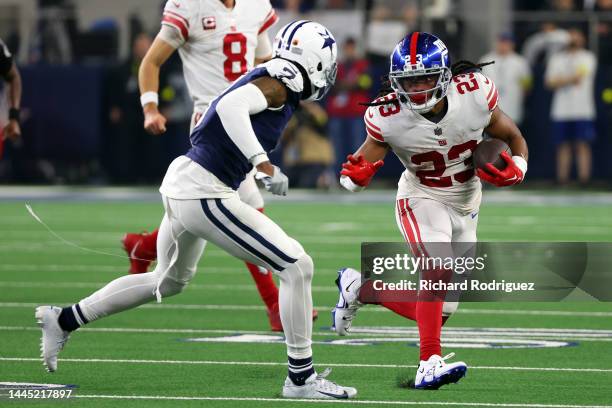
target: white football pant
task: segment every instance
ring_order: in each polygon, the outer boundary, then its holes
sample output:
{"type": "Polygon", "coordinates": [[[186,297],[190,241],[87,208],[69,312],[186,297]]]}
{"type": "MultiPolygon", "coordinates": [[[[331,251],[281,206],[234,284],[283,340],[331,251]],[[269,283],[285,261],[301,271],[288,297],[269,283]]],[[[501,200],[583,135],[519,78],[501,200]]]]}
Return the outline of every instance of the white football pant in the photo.
{"type": "MultiPolygon", "coordinates": [[[[476,234],[478,219],[478,209],[469,214],[463,214],[437,200],[422,198],[399,198],[396,202],[396,220],[398,227],[414,256],[420,256],[424,254],[431,257],[438,257],[473,256],[473,253],[454,253],[451,245],[445,245],[442,243],[474,243],[478,240],[476,234]]],[[[444,302],[443,315],[448,316],[455,312],[458,306],[457,302],[444,302]]],[[[470,248],[467,244],[461,249],[470,248]]]]}
{"type": "Polygon", "coordinates": [[[160,226],[157,241],[158,262],[153,272],[120,277],[78,303],[88,322],[108,315],[130,309],[158,298],[171,296],[181,292],[195,275],[198,262],[204,251],[205,246],[208,240],[236,257],[274,271],[280,278],[279,299],[280,315],[285,334],[289,357],[297,359],[311,357],[312,311],[311,285],[313,273],[313,261],[297,241],[287,235],[277,224],[251,206],[241,201],[237,194],[229,199],[177,200],[164,197],[165,214],[160,226]]]}

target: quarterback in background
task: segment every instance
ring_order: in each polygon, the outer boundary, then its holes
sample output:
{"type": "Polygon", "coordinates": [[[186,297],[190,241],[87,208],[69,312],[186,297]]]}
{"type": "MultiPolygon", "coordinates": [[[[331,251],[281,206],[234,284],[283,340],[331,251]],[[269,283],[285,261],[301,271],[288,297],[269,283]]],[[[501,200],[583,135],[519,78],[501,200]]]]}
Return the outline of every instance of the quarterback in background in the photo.
{"type": "MultiPolygon", "coordinates": [[[[381,92],[382,96],[373,102],[365,113],[366,139],[357,152],[349,156],[341,172],[341,184],[350,191],[359,191],[368,185],[389,150],[393,151],[406,168],[399,180],[395,214],[397,225],[414,256],[431,256],[438,251],[449,251],[450,245],[432,245],[432,243],[475,242],[481,193],[481,179],[500,187],[521,183],[527,170],[527,145],[517,126],[498,107],[498,93],[494,83],[480,72],[480,65],[461,60],[451,67],[447,47],[438,37],[424,32],[413,32],[405,37],[395,48],[391,56],[388,82],[381,92]],[[503,171],[487,163],[487,171],[473,168],[471,157],[478,144],[483,138],[483,132],[508,144],[513,155],[501,154],[506,165],[503,171]]],[[[420,363],[414,381],[414,387],[420,389],[436,389],[443,385],[457,381],[465,375],[468,366],[463,362],[445,363],[454,353],[442,358],[440,338],[442,324],[457,307],[457,303],[441,301],[443,295],[420,290],[415,301],[391,302],[376,299],[377,295],[368,281],[362,285],[352,283],[361,280],[360,272],[350,268],[339,270],[337,282],[340,298],[332,314],[335,331],[342,336],[348,334],[352,321],[363,302],[379,304],[418,323],[420,342],[420,363]]],[[[422,270],[421,275],[431,272],[422,270]]]]}
{"type": "MultiPolygon", "coordinates": [[[[214,98],[254,65],[270,59],[273,53],[267,30],[279,19],[268,0],[235,1],[231,0],[168,0],[164,9],[161,28],[154,42],[144,58],[139,71],[139,83],[146,130],[154,135],[160,135],[166,131],[166,118],[158,111],[158,93],[160,68],[177,49],[182,61],[185,80],[194,104],[190,132],[214,98]]],[[[130,258],[130,273],[142,273],[147,271],[151,262],[157,258],[156,245],[158,229],[150,233],[127,233],[123,240],[123,245],[130,258]]],[[[270,272],[247,261],[246,265],[254,280],[261,297],[266,306],[271,330],[282,331],[278,307],[278,290],[270,272]]],[[[242,201],[263,212],[264,202],[253,176],[249,175],[241,184],[238,191],[242,201]]]]}

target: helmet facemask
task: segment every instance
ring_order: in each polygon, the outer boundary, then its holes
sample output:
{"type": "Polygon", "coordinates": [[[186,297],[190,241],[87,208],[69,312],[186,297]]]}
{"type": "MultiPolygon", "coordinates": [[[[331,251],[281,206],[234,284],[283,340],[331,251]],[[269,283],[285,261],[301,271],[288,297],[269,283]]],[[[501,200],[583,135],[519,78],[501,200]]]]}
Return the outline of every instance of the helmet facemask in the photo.
{"type": "Polygon", "coordinates": [[[336,79],[337,71],[337,65],[336,61],[332,61],[334,62],[328,68],[323,68],[323,64],[319,62],[316,68],[320,73],[317,80],[312,82],[312,91],[311,96],[306,100],[313,101],[319,100],[324,97],[334,84],[336,79]]]}
{"type": "Polygon", "coordinates": [[[399,97],[400,102],[412,110],[419,113],[427,113],[441,100],[446,96],[452,76],[450,69],[447,67],[436,67],[434,68],[394,71],[390,72],[389,77],[392,88],[399,97]],[[410,86],[411,82],[415,83],[431,80],[431,76],[438,76],[434,86],[425,90],[413,91],[407,90],[410,86]]]}

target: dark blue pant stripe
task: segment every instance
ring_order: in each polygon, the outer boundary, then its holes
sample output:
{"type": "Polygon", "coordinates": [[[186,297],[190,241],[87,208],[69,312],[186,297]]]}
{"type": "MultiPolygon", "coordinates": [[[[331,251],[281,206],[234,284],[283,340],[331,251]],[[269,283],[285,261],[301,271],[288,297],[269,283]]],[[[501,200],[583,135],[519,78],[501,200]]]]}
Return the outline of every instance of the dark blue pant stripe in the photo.
{"type": "Polygon", "coordinates": [[[276,270],[281,271],[285,269],[254,248],[234,233],[218,219],[213,215],[210,209],[206,199],[201,200],[201,205],[206,216],[209,220],[227,236],[235,242],[246,250],[250,252],[255,256],[268,263],[272,267],[276,270]]]}
{"type": "Polygon", "coordinates": [[[85,325],[86,323],[87,325],[88,321],[85,317],[81,309],[79,304],[77,302],[75,305],[75,308],[81,320],[85,325]]]}
{"type": "Polygon", "coordinates": [[[282,259],[286,262],[293,263],[298,260],[290,257],[283,252],[250,227],[243,223],[222,204],[221,199],[215,199],[216,204],[223,214],[238,227],[243,231],[248,234],[263,245],[273,253],[277,256],[282,259]]]}

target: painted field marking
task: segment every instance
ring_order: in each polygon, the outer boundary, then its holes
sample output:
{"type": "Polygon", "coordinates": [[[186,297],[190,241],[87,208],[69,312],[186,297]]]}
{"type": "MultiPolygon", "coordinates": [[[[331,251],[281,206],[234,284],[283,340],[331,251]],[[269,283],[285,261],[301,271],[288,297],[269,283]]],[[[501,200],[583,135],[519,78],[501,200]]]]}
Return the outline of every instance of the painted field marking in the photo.
{"type": "MultiPolygon", "coordinates": [[[[79,289],[97,289],[104,286],[109,282],[37,282],[15,281],[0,281],[0,287],[13,288],[35,288],[58,289],[66,289],[70,288],[79,289]]],[[[255,284],[198,284],[192,283],[187,286],[193,290],[224,290],[247,291],[251,291],[255,293],[256,289],[255,284]]],[[[331,285],[327,286],[312,286],[312,292],[338,293],[338,289],[331,285]]]]}
{"type": "Polygon", "coordinates": [[[176,400],[219,401],[248,402],[315,403],[322,403],[323,404],[332,403],[354,405],[354,404],[377,405],[395,405],[408,406],[412,405],[435,406],[503,407],[520,408],[612,408],[612,406],[606,405],[578,405],[556,404],[537,404],[531,403],[527,404],[517,403],[497,403],[477,402],[417,401],[372,400],[361,400],[357,399],[345,400],[324,400],[302,399],[267,398],[259,397],[227,397],[183,396],[155,396],[133,395],[94,395],[80,394],[74,396],[78,398],[101,399],[126,399],[155,400],[176,400]]]}
{"type": "MultiPolygon", "coordinates": [[[[545,342],[554,340],[567,342],[584,341],[612,341],[609,337],[600,338],[594,337],[577,337],[569,331],[563,332],[557,332],[558,334],[541,336],[536,333],[531,335],[518,329],[514,332],[502,332],[498,334],[488,332],[484,329],[467,333],[457,328],[449,328],[443,330],[443,343],[449,347],[473,348],[482,343],[492,344],[515,343],[519,345],[530,345],[554,346],[555,344],[545,342]],[[545,337],[538,344],[533,341],[545,337]]],[[[397,342],[418,343],[419,339],[416,329],[399,333],[369,332],[356,332],[354,336],[347,338],[340,338],[330,331],[314,331],[312,336],[323,336],[331,340],[320,341],[316,343],[337,345],[345,343],[351,345],[364,345],[369,342],[397,342]]],[[[114,333],[141,333],[203,335],[225,335],[236,336],[240,335],[269,336],[270,332],[266,331],[231,329],[189,329],[167,328],[96,328],[86,327],[79,330],[87,332],[114,333]]],[[[39,327],[29,326],[0,326],[0,331],[39,331],[39,327]]],[[[595,330],[593,335],[602,334],[595,330]]],[[[566,346],[570,344],[562,344],[566,346]]]]}
{"type": "MultiPolygon", "coordinates": [[[[457,313],[461,314],[510,315],[557,316],[566,317],[612,317],[612,312],[585,312],[542,310],[504,309],[472,309],[459,307],[457,313]]],[[[244,305],[180,304],[163,303],[161,304],[145,304],[138,307],[140,308],[149,309],[194,310],[224,310],[263,311],[267,308],[262,305],[244,305]]],[[[43,303],[21,302],[0,302],[0,308],[33,308],[41,305],[43,303]]],[[[382,307],[366,307],[361,309],[359,313],[393,313],[389,310],[382,307]]],[[[327,306],[314,306],[318,311],[330,311],[334,308],[327,306]]],[[[59,305],[68,305],[73,302],[68,301],[54,302],[59,305]]]]}
{"type": "MultiPolygon", "coordinates": [[[[117,359],[95,358],[60,358],[58,361],[68,363],[110,363],[141,364],[206,365],[225,365],[230,366],[234,365],[257,366],[286,366],[287,362],[267,362],[245,361],[225,361],[203,360],[163,360],[141,359],[117,359]]],[[[553,371],[576,372],[605,373],[612,373],[612,369],[596,368],[578,368],[556,367],[525,367],[503,366],[471,366],[468,368],[479,370],[510,371],[553,371]]],[[[408,369],[416,369],[415,365],[382,364],[338,363],[321,363],[317,362],[317,366],[322,366],[352,368],[371,368],[408,369]]],[[[23,362],[41,362],[41,358],[27,357],[0,357],[0,361],[23,362]]]]}

